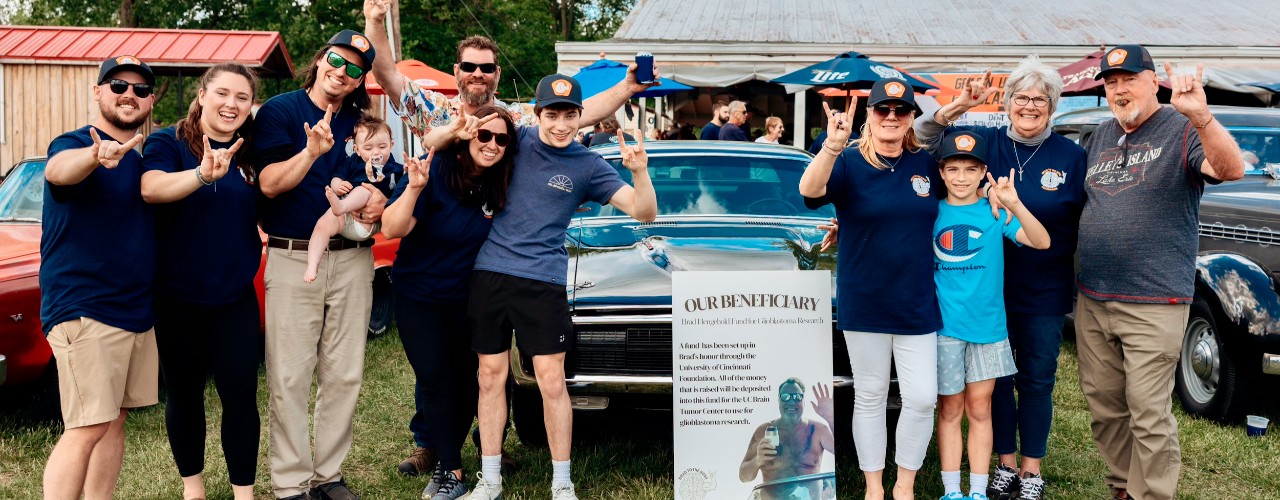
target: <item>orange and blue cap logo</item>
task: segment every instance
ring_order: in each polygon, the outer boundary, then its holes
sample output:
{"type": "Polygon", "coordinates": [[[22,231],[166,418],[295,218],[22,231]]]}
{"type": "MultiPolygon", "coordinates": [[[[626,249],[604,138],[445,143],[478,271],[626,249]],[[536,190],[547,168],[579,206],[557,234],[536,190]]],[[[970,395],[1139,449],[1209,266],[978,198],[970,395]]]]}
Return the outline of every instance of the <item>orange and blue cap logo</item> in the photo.
{"type": "Polygon", "coordinates": [[[137,65],[141,64],[139,60],[131,56],[121,56],[116,58],[116,63],[119,65],[131,64],[132,65],[137,65]]]}
{"type": "Polygon", "coordinates": [[[975,140],[972,136],[966,135],[960,135],[953,140],[958,151],[971,152],[976,144],[975,140]]]}
{"type": "Polygon", "coordinates": [[[571,94],[573,86],[568,80],[562,79],[553,82],[551,85],[553,92],[556,96],[566,97],[571,94]]]}
{"type": "Polygon", "coordinates": [[[888,96],[896,98],[899,98],[903,96],[905,92],[905,87],[903,84],[896,82],[891,82],[885,85],[885,91],[888,96]]]}
{"type": "Polygon", "coordinates": [[[1124,62],[1127,57],[1127,51],[1123,49],[1114,49],[1108,54],[1107,59],[1108,64],[1112,66],[1118,65],[1124,62]]]}
{"type": "Polygon", "coordinates": [[[365,37],[358,35],[352,35],[351,45],[356,48],[362,52],[367,52],[370,47],[370,42],[365,37]]]}

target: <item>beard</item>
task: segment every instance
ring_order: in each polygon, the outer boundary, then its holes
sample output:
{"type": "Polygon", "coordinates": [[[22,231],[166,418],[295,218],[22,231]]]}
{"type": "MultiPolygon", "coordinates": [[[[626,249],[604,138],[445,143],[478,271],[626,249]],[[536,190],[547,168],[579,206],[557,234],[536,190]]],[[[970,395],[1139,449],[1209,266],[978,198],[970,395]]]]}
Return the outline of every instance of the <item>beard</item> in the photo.
{"type": "MultiPolygon", "coordinates": [[[[115,105],[109,105],[105,103],[100,103],[100,112],[103,118],[113,126],[123,130],[136,130],[144,124],[150,115],[150,112],[140,113],[137,117],[132,120],[127,120],[120,116],[115,105]]],[[[122,99],[115,104],[131,104],[138,108],[137,100],[125,101],[122,99]]]]}
{"type": "Polygon", "coordinates": [[[485,82],[485,90],[480,93],[471,93],[468,83],[465,79],[459,78],[457,84],[459,91],[459,98],[466,105],[475,107],[482,106],[489,104],[493,99],[494,92],[496,88],[496,82],[490,83],[485,82]]]}

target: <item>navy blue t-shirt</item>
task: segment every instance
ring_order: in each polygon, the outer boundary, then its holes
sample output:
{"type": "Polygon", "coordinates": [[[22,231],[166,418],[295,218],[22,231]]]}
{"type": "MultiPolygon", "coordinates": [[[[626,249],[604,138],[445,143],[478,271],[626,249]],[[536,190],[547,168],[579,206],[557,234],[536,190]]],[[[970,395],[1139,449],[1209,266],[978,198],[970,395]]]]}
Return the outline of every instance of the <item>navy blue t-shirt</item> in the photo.
{"type": "MultiPolygon", "coordinates": [[[[214,305],[228,304],[240,299],[252,290],[253,282],[260,265],[263,246],[257,228],[258,188],[242,175],[234,158],[227,174],[210,185],[202,186],[186,197],[175,202],[153,205],[156,215],[157,266],[155,287],[156,293],[190,302],[214,305]]],[[[199,160],[185,142],[178,139],[173,126],[152,133],[144,143],[143,171],[181,172],[198,168],[199,160]]],[[[212,149],[223,149],[231,146],[231,142],[223,143],[209,139],[212,149]]]]}
{"type": "Polygon", "coordinates": [[[351,183],[354,188],[364,183],[368,183],[376,187],[386,196],[390,197],[404,175],[404,169],[403,165],[390,158],[383,168],[383,179],[378,182],[371,182],[365,170],[365,161],[355,154],[350,154],[341,170],[336,177],[351,183]]]}
{"type": "MultiPolygon", "coordinates": [[[[152,289],[155,267],[155,239],[153,210],[142,200],[140,185],[142,170],[141,155],[130,149],[115,168],[96,167],[85,179],[75,185],[59,186],[46,182],[44,192],[39,283],[41,290],[41,322],[46,336],[53,326],[66,321],[86,317],[130,332],[144,332],[153,327],[152,289]]],[[[89,125],[56,137],[49,146],[47,155],[50,160],[63,151],[92,146],[89,125]]],[[[98,136],[106,141],[113,138],[99,129],[98,136]]],[[[128,137],[115,137],[122,144],[128,137]]]]}
{"type": "Polygon", "coordinates": [[[879,170],[864,160],[856,147],[849,147],[836,158],[825,196],[818,198],[806,198],[806,205],[813,209],[831,203],[835,205],[840,226],[837,279],[837,324],[841,330],[896,334],[926,334],[941,330],[942,322],[934,284],[934,258],[932,248],[932,231],[938,212],[938,199],[932,195],[931,185],[936,177],[936,164],[927,151],[906,152],[896,160],[892,169],[879,170]]]}
{"type": "Polygon", "coordinates": [[[738,126],[732,123],[726,123],[720,128],[719,135],[719,140],[740,141],[750,142],[750,140],[746,133],[738,126]]]}
{"type": "Polygon", "coordinates": [[[993,177],[1008,176],[1010,169],[1014,170],[1014,184],[1022,202],[1049,233],[1052,243],[1049,249],[1041,250],[1005,242],[1005,289],[1006,311],[1014,313],[1044,315],[1065,315],[1072,310],[1075,291],[1075,271],[1074,256],[1078,241],[1079,223],[1086,197],[1084,186],[1087,156],[1083,148],[1059,134],[1052,134],[1038,147],[1018,144],[1007,136],[1007,127],[964,127],[983,137],[987,146],[988,168],[993,177]],[[1021,176],[1017,173],[1019,161],[1023,164],[1021,176]]]}
{"type": "MultiPolygon", "coordinates": [[[[438,304],[450,304],[466,302],[469,294],[469,278],[480,248],[489,234],[492,218],[485,215],[481,204],[464,202],[452,193],[448,187],[451,170],[459,168],[452,154],[435,155],[430,168],[428,183],[417,198],[412,215],[417,220],[413,229],[401,240],[392,272],[392,282],[396,292],[417,301],[438,304]]],[[[388,206],[397,201],[408,187],[407,177],[398,183],[395,192],[388,202],[388,206]]]]}
{"type": "Polygon", "coordinates": [[[702,129],[700,135],[700,140],[720,140],[719,134],[722,127],[712,122],[708,122],[702,129]]]}
{"type": "MultiPolygon", "coordinates": [[[[265,198],[261,205],[262,228],[268,235],[296,239],[309,239],[319,216],[331,207],[325,196],[325,188],[346,162],[347,156],[344,145],[354,134],[354,126],[364,113],[355,107],[344,107],[334,112],[330,124],[334,139],[333,147],[313,163],[305,176],[295,187],[272,198],[265,198]]],[[[297,90],[270,98],[259,110],[255,118],[255,136],[254,163],[260,174],[265,167],[288,159],[305,149],[307,140],[304,124],[314,125],[324,118],[325,111],[312,102],[305,90],[297,90]]]]}

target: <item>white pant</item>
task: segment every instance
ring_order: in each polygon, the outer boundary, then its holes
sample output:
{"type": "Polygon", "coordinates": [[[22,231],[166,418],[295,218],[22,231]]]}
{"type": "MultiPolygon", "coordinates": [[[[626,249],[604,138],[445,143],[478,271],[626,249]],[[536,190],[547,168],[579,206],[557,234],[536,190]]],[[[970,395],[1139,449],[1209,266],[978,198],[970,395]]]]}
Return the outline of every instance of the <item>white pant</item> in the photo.
{"type": "Polygon", "coordinates": [[[861,471],[872,472],[884,469],[887,443],[886,405],[890,385],[891,359],[896,363],[898,381],[902,399],[902,410],[897,424],[895,459],[898,466],[911,470],[919,470],[923,464],[934,426],[934,414],[937,397],[937,333],[918,335],[901,335],[848,331],[844,331],[855,387],[855,399],[852,428],[861,471]]]}

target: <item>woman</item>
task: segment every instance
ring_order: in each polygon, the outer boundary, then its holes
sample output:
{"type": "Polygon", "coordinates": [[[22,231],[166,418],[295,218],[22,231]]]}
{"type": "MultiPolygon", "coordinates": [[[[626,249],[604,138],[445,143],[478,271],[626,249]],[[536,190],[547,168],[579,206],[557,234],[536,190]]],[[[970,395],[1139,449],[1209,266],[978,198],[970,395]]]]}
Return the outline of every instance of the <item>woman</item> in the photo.
{"type": "Polygon", "coordinates": [[[839,328],[844,331],[856,389],[852,428],[861,469],[866,477],[866,499],[880,499],[886,495],[882,484],[886,450],[886,405],[890,376],[890,358],[895,362],[903,404],[896,431],[897,480],[892,492],[894,498],[912,498],[916,473],[923,463],[933,429],[933,415],[937,396],[936,335],[942,324],[933,279],[931,236],[939,201],[930,195],[931,178],[936,176],[936,164],[917,139],[910,124],[918,111],[910,85],[900,79],[877,80],[870,92],[868,114],[859,139],[845,147],[852,130],[853,108],[846,113],[833,112],[823,103],[828,117],[828,138],[801,178],[800,191],[810,209],[832,202],[840,219],[859,221],[845,226],[839,239],[837,286],[839,328]]]}
{"type": "Polygon", "coordinates": [[[785,129],[781,118],[775,116],[771,116],[766,119],[765,128],[765,134],[754,141],[760,143],[779,144],[779,141],[785,129]]]}
{"type": "Polygon", "coordinates": [[[183,499],[206,498],[202,475],[205,458],[205,373],[212,373],[222,406],[221,438],[232,489],[237,500],[251,499],[256,475],[260,422],[257,404],[258,369],[263,347],[254,279],[260,264],[262,245],[257,228],[257,198],[259,193],[247,155],[249,134],[253,128],[251,110],[259,83],[255,74],[242,64],[226,63],[209,68],[201,78],[199,90],[186,116],[175,125],[152,133],[145,142],[141,188],[144,200],[156,205],[157,268],[154,295],[157,347],[167,395],[166,428],[174,459],[183,482],[183,499]]]}
{"type": "Polygon", "coordinates": [[[449,149],[429,154],[425,161],[411,159],[405,163],[406,177],[382,216],[384,236],[402,239],[393,268],[395,314],[402,344],[416,377],[415,397],[418,411],[409,424],[419,448],[431,444],[440,457],[422,497],[433,500],[452,500],[467,493],[462,469],[461,448],[476,414],[478,390],[476,375],[478,359],[471,349],[467,303],[469,279],[477,253],[488,234],[493,214],[504,208],[515,148],[513,120],[506,111],[489,105],[454,122],[450,130],[461,140],[449,149]]]}
{"type": "MultiPolygon", "coordinates": [[[[1073,254],[1077,245],[1078,224],[1084,201],[1085,151],[1074,142],[1050,131],[1050,120],[1060,99],[1063,82],[1057,70],[1041,64],[1035,55],[1025,58],[1005,82],[1002,99],[1009,116],[1010,126],[968,128],[984,137],[988,146],[988,165],[991,172],[1014,172],[1013,181],[1024,205],[1045,225],[1054,244],[1049,250],[1037,250],[1005,243],[1005,295],[1008,332],[1018,374],[998,379],[993,399],[994,450],[1001,458],[987,490],[992,499],[1005,492],[1015,498],[1036,499],[1043,497],[1046,485],[1040,475],[1052,420],[1052,397],[1065,314],[1071,310],[1074,287],[1073,254]],[[1022,463],[1016,460],[1020,436],[1022,463]]],[[[985,79],[972,81],[963,94],[933,114],[916,120],[915,131],[929,145],[941,136],[946,126],[986,100],[996,89],[985,89],[985,79]]]]}

